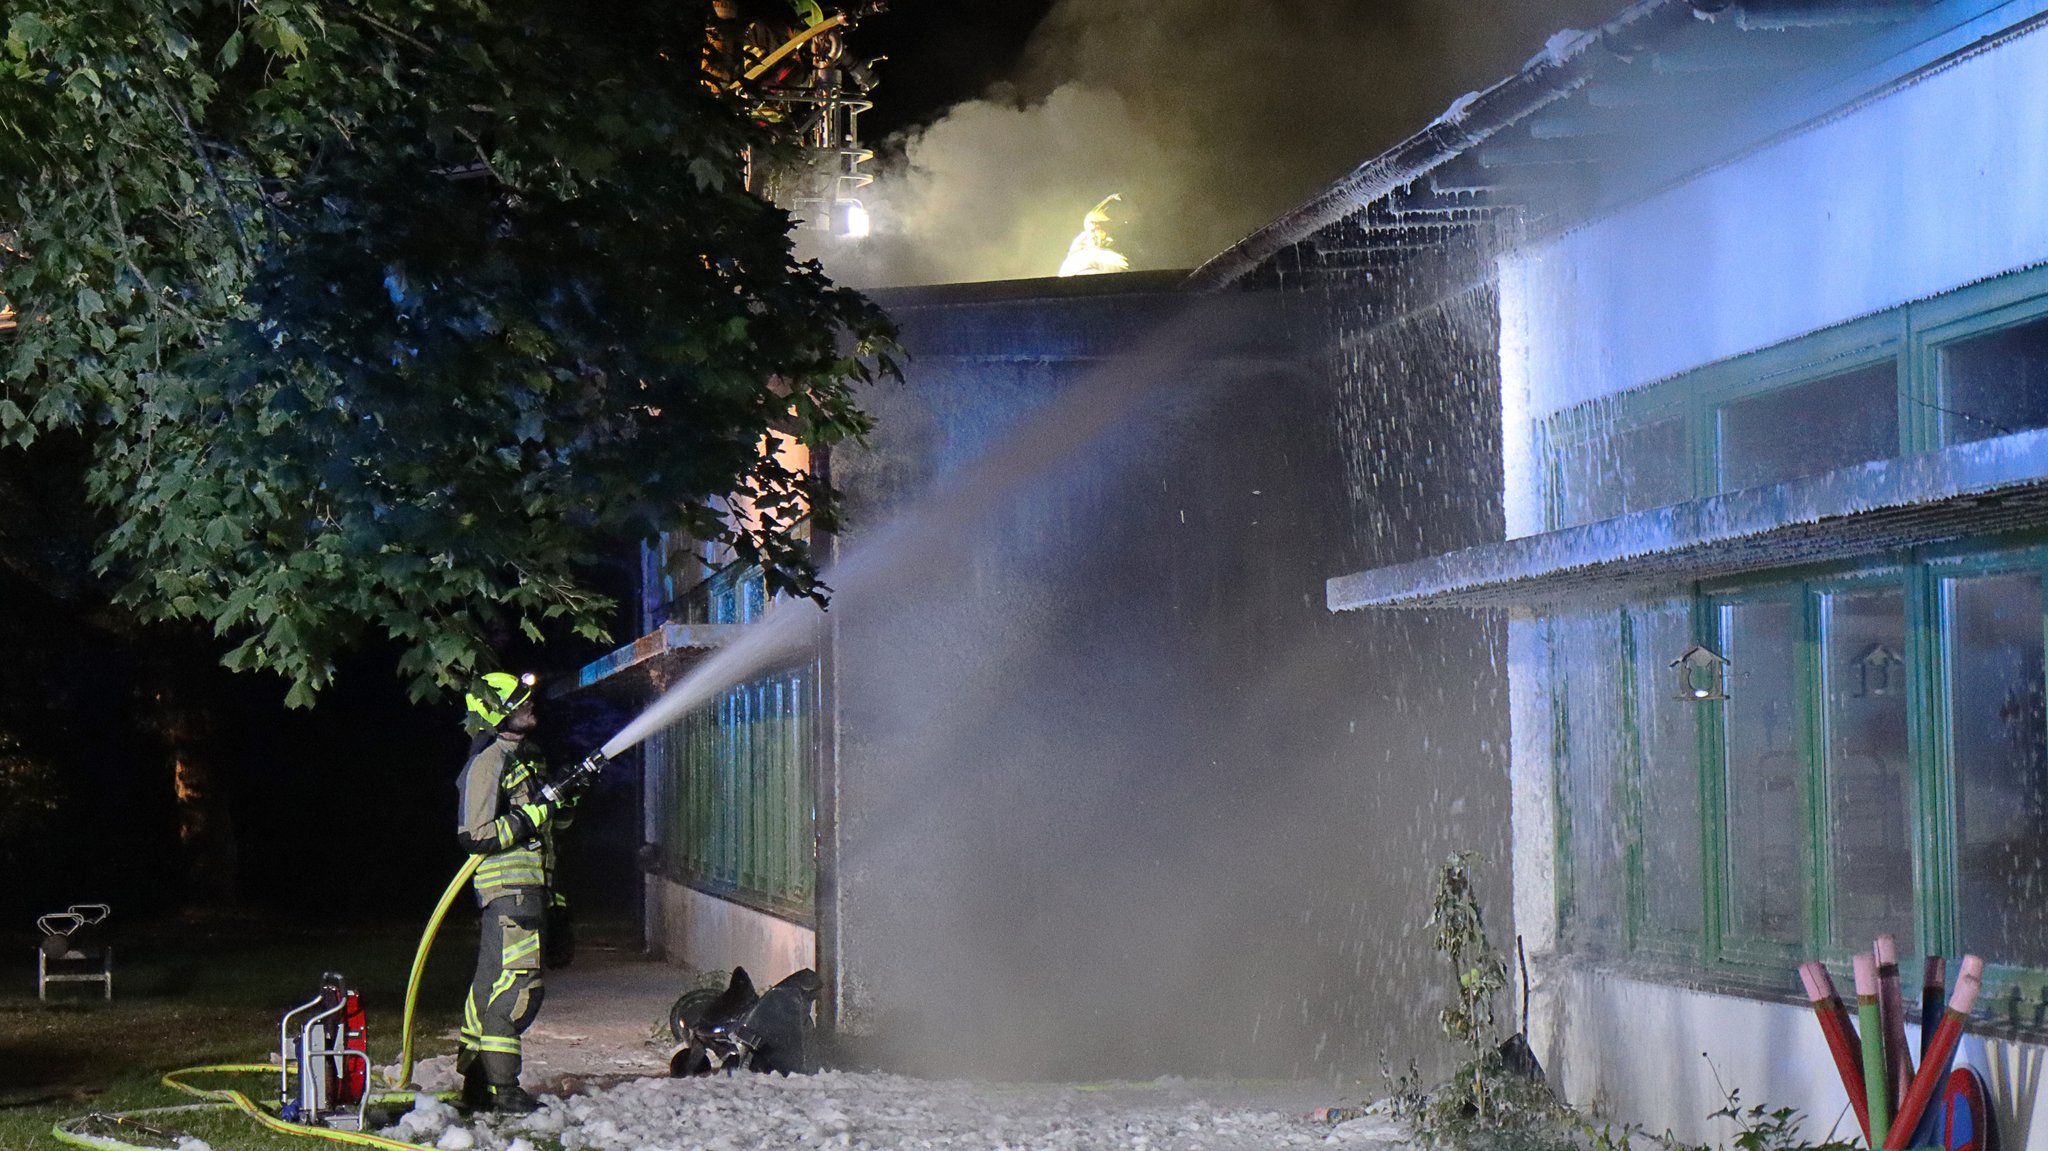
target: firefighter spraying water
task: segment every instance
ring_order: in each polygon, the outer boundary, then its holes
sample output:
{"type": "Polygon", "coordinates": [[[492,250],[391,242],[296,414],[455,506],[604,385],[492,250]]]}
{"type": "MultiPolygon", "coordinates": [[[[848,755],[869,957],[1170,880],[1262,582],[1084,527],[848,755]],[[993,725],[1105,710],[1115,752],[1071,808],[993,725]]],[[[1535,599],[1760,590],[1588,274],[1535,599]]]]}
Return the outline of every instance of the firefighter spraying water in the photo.
{"type": "Polygon", "coordinates": [[[476,735],[458,782],[458,842],[475,861],[474,886],[481,917],[479,951],[460,1036],[457,1069],[464,1077],[463,1101],[473,1109],[520,1113],[533,1111],[539,1104],[519,1085],[523,1036],[539,1012],[544,996],[542,966],[565,966],[571,939],[566,903],[554,885],[556,831],[568,827],[579,798],[603,767],[601,760],[587,760],[552,781],[528,739],[539,723],[535,702],[536,676],[494,673],[484,676],[485,692],[466,697],[476,735]]]}

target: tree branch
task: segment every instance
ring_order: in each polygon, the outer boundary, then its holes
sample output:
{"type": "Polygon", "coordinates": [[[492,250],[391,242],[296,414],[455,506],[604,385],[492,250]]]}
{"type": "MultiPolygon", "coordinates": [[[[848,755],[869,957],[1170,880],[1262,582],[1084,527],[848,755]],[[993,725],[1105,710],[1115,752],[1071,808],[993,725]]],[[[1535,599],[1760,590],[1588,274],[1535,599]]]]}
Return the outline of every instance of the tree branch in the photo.
{"type": "MultiPolygon", "coordinates": [[[[142,285],[155,310],[167,308],[181,316],[193,325],[195,335],[201,331],[200,321],[189,311],[162,296],[134,259],[110,171],[103,156],[97,156],[96,161],[108,199],[109,212],[123,263],[142,285]]],[[[160,335],[156,351],[157,367],[162,368],[160,335]]]]}
{"type": "Polygon", "coordinates": [[[244,233],[241,218],[227,192],[224,182],[215,167],[183,106],[159,77],[155,82],[156,89],[179,123],[192,147],[194,155],[199,158],[210,183],[227,216],[247,268],[254,270],[255,262],[244,233]]]}

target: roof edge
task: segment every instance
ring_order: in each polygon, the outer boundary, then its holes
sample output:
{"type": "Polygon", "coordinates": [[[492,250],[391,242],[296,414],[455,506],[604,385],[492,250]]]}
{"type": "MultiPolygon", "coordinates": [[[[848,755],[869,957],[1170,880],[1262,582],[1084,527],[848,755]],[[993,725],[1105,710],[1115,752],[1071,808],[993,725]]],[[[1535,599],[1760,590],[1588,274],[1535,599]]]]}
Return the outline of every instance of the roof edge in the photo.
{"type": "Polygon", "coordinates": [[[1188,275],[1187,289],[1205,293],[1225,289],[1277,252],[1340,220],[1399,187],[1417,179],[1565,95],[1585,79],[1587,50],[1604,38],[1659,11],[1688,0],[1638,0],[1616,18],[1561,45],[1548,46],[1518,72],[1475,94],[1462,97],[1427,127],[1354,170],[1321,193],[1205,262],[1188,275]]]}

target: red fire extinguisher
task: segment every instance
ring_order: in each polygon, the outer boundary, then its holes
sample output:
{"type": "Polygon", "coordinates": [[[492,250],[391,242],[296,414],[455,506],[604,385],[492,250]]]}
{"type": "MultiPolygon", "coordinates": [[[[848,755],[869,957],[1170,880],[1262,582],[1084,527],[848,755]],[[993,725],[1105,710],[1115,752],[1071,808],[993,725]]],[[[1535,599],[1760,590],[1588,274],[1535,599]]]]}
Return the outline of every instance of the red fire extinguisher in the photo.
{"type": "MultiPolygon", "coordinates": [[[[355,1104],[363,1099],[367,1090],[368,1059],[344,1058],[330,1061],[330,1065],[339,1064],[339,1078],[335,1083],[332,1097],[335,1104],[355,1104]]],[[[340,1022],[342,1049],[367,1054],[367,1039],[366,1016],[357,991],[349,990],[345,994],[340,1022]]]]}

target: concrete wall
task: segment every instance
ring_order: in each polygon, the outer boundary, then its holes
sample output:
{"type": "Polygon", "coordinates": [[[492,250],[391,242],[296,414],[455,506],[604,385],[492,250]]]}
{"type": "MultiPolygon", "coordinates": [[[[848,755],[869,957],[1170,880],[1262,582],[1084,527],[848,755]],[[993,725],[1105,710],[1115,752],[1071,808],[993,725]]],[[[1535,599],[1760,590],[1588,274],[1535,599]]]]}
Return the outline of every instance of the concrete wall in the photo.
{"type": "Polygon", "coordinates": [[[814,931],[659,877],[648,877],[647,942],[655,956],[699,972],[721,971],[744,965],[757,987],[765,988],[796,971],[816,964],[816,937],[814,931]]]}
{"type": "Polygon", "coordinates": [[[2035,144],[2048,137],[2048,33],[2037,26],[1841,116],[1559,237],[1512,252],[1499,261],[1509,536],[1542,530],[1530,428],[1551,412],[2048,259],[2048,153],[2035,144]]]}
{"type": "Polygon", "coordinates": [[[1493,300],[1485,291],[1396,320],[1343,290],[1191,300],[1137,277],[883,294],[912,352],[909,381],[868,393],[879,426],[868,449],[835,455],[835,477],[851,498],[846,557],[879,540],[895,565],[834,604],[838,742],[836,961],[845,1021],[912,1069],[1037,1077],[1213,1072],[1322,1076],[1377,1089],[1381,1054],[1438,1065],[1435,1018],[1445,981],[1421,929],[1434,868],[1453,849],[1487,851],[1497,923],[1506,926],[1507,778],[1495,625],[1463,615],[1329,614],[1324,577],[1497,537],[1493,300]],[[941,524],[942,547],[907,543],[903,517],[941,524]]]}

